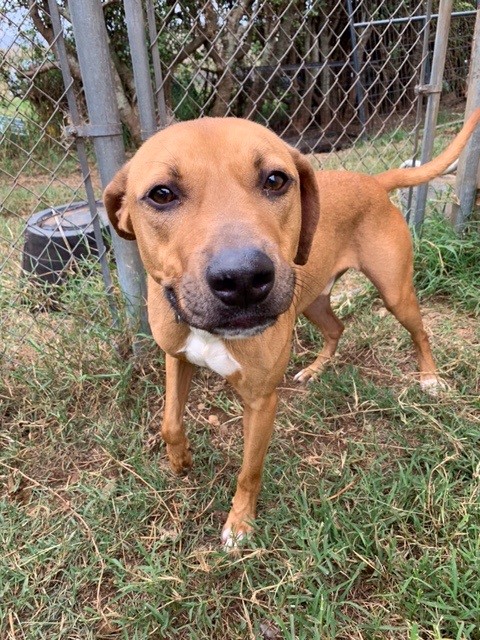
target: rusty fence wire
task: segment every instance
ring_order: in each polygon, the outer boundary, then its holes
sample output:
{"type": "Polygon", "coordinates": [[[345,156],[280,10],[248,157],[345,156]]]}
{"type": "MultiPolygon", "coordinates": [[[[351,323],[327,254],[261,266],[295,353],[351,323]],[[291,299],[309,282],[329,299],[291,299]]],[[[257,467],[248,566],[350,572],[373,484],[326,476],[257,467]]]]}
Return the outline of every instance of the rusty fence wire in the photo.
{"type": "MultiPolygon", "coordinates": [[[[404,3],[360,1],[296,2],[242,2],[231,5],[212,3],[176,3],[168,5],[147,0],[147,13],[152,40],[151,49],[155,73],[155,90],[159,119],[185,119],[204,115],[244,117],[257,120],[275,130],[280,136],[306,153],[316,154],[322,166],[339,165],[346,168],[375,171],[400,163],[413,156],[412,133],[422,122],[424,95],[421,87],[428,83],[439,4],[420,1],[404,3]]],[[[453,13],[444,79],[445,109],[462,114],[475,16],[475,3],[461,3],[464,10],[453,13]]]]}
{"type": "MultiPolygon", "coordinates": [[[[406,2],[354,0],[303,1],[299,0],[220,2],[210,0],[169,2],[154,0],[125,0],[125,8],[142,13],[144,38],[127,41],[132,25],[127,23],[124,2],[107,0],[102,5],[111,58],[107,73],[112,73],[125,144],[132,152],[145,136],[139,117],[144,95],[152,94],[152,123],[161,128],[171,122],[208,115],[244,117],[259,121],[308,155],[317,168],[343,168],[374,172],[419,158],[435,35],[438,26],[438,3],[431,0],[406,2]],[[138,87],[131,61],[137,46],[147,48],[148,86],[138,87]]],[[[87,36],[75,39],[68,2],[56,2],[60,23],[56,25],[47,0],[0,0],[0,353],[11,362],[47,346],[59,350],[70,334],[85,335],[118,321],[121,299],[103,208],[91,201],[101,197],[101,186],[89,133],[73,126],[72,99],[80,121],[90,120],[79,61],[79,48],[92,46],[87,36]],[[70,81],[59,66],[59,45],[63,42],[70,81]]],[[[475,2],[455,2],[448,37],[438,134],[440,148],[462,122],[476,8],[475,2]]],[[[405,205],[412,196],[402,195],[405,205]]]]}

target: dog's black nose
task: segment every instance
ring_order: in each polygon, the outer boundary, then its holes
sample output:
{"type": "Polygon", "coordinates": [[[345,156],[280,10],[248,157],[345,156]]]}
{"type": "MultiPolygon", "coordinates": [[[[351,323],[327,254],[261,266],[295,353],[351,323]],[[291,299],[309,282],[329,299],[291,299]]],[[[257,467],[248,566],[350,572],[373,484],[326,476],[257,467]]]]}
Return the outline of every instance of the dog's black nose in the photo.
{"type": "Polygon", "coordinates": [[[209,286],[214,295],[227,305],[231,306],[244,307],[259,303],[266,299],[273,286],[275,277],[275,269],[272,260],[263,252],[252,247],[238,248],[224,249],[214,256],[207,267],[206,278],[209,286]]]}

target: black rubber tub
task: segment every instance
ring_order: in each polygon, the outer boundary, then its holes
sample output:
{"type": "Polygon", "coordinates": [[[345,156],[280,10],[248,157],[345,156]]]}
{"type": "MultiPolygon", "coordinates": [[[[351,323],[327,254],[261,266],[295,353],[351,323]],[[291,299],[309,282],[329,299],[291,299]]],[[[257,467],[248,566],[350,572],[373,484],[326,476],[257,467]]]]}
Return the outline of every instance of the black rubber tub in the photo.
{"type": "MultiPolygon", "coordinates": [[[[79,265],[86,264],[91,260],[97,260],[99,255],[90,212],[88,206],[84,201],[43,210],[32,215],[27,222],[24,232],[24,245],[22,257],[22,268],[26,275],[38,284],[56,285],[64,282],[69,274],[78,271],[79,265]]],[[[102,203],[97,203],[98,212],[104,241],[108,248],[110,236],[106,213],[102,203]]]]}

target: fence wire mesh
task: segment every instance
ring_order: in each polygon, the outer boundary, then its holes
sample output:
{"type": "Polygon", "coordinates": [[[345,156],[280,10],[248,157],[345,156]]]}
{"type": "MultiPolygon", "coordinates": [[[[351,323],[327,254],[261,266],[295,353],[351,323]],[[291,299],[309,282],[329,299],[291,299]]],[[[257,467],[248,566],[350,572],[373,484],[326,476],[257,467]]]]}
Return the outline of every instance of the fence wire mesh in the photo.
{"type": "MultiPolygon", "coordinates": [[[[172,118],[183,119],[204,115],[244,117],[257,120],[275,130],[280,136],[306,153],[313,153],[322,166],[342,166],[346,168],[371,171],[380,170],[411,157],[414,151],[412,133],[421,123],[417,105],[425,99],[417,87],[428,80],[436,23],[436,13],[429,19],[426,2],[392,3],[338,1],[332,2],[244,2],[231,5],[212,3],[157,3],[156,8],[152,54],[162,56],[163,77],[156,77],[156,93],[160,113],[165,110],[172,118]]],[[[463,102],[474,22],[474,3],[470,3],[471,11],[456,12],[453,17],[444,83],[450,102],[463,102]]]]}
{"type": "MultiPolygon", "coordinates": [[[[162,2],[144,0],[158,125],[205,115],[247,117],[266,125],[311,157],[316,168],[344,168],[377,172],[417,156],[425,95],[417,87],[428,82],[439,2],[415,1],[404,3],[338,0],[308,2],[296,0],[227,2],[199,1],[162,2]]],[[[70,122],[66,94],[54,49],[55,40],[46,0],[0,0],[0,160],[0,277],[1,351],[14,361],[18,354],[28,357],[41,346],[59,348],[70,332],[85,334],[112,323],[87,210],[75,211],[74,203],[85,200],[85,176],[81,173],[74,139],[67,134],[70,122]]],[[[451,124],[462,120],[475,13],[475,2],[462,2],[453,16],[443,83],[442,123],[447,125],[438,145],[456,130],[451,124]]],[[[119,108],[127,144],[133,149],[141,138],[123,3],[110,0],[103,3],[119,108]]],[[[87,117],[67,2],[59,2],[71,75],[80,113],[87,117]]],[[[90,148],[91,171],[96,197],[102,195],[90,148]]]]}
{"type": "MultiPolygon", "coordinates": [[[[0,73],[1,93],[0,148],[1,166],[0,189],[0,354],[6,356],[10,365],[18,364],[20,357],[25,363],[40,348],[55,351],[63,358],[68,358],[68,344],[70,336],[94,330],[96,324],[112,322],[105,296],[105,285],[102,281],[99,257],[106,250],[96,241],[91,211],[86,203],[86,182],[93,178],[96,197],[101,198],[101,191],[95,170],[90,177],[82,174],[75,139],[67,133],[71,123],[64,86],[54,48],[56,41],[48,13],[42,4],[32,5],[29,11],[22,3],[5,2],[0,5],[1,20],[0,39],[0,73]]],[[[103,207],[97,211],[108,245],[108,232],[103,207]]],[[[77,83],[76,90],[82,105],[81,86],[77,83]]]]}

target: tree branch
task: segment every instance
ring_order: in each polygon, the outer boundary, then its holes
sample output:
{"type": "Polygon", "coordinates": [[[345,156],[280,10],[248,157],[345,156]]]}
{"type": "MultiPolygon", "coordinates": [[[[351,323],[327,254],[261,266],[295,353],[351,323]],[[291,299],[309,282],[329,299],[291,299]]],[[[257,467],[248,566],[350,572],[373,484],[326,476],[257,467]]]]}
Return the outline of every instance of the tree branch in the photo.
{"type": "Polygon", "coordinates": [[[182,62],[204,44],[207,40],[206,34],[201,34],[183,48],[175,57],[170,64],[171,67],[174,67],[182,62]]]}
{"type": "Polygon", "coordinates": [[[21,71],[22,75],[28,78],[31,78],[37,75],[37,74],[44,73],[53,69],[59,69],[59,65],[55,62],[43,61],[40,65],[29,68],[21,71]]]}

